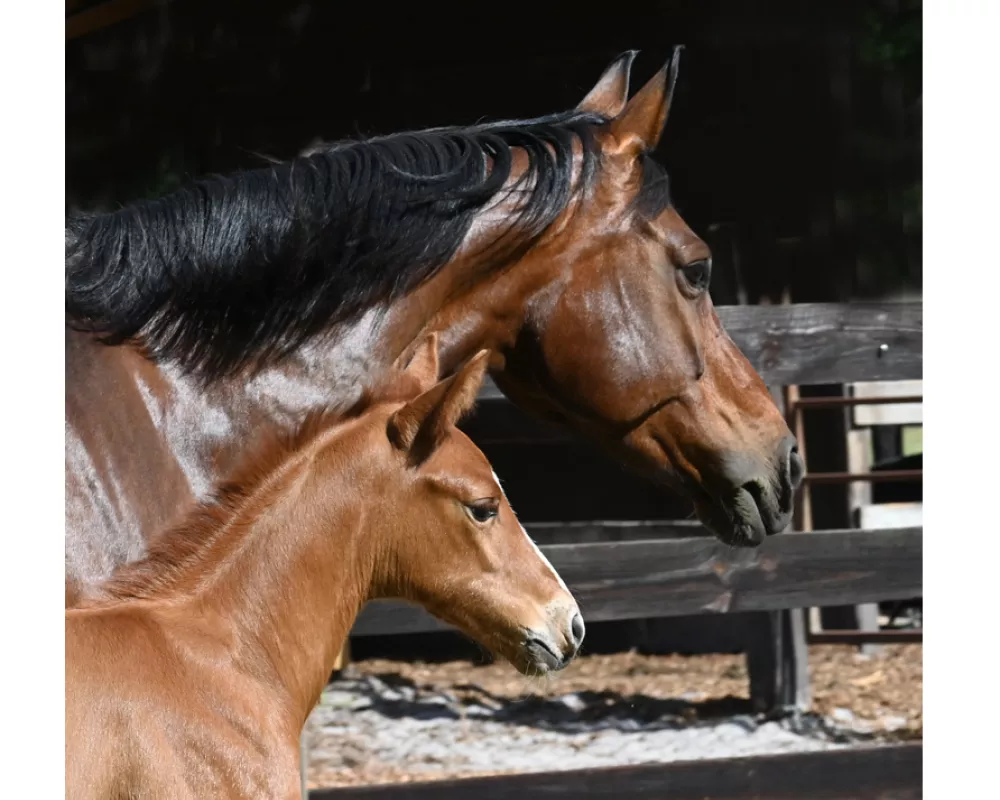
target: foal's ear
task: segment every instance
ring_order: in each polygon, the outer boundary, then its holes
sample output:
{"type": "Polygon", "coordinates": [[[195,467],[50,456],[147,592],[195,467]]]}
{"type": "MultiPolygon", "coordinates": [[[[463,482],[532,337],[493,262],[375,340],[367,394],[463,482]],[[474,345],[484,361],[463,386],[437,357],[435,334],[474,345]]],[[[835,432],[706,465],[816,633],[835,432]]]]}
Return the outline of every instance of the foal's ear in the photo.
{"type": "Polygon", "coordinates": [[[595,85],[577,107],[578,111],[598,113],[612,120],[622,112],[628,97],[630,70],[638,51],[630,49],[618,57],[605,71],[595,85]]]}
{"type": "Polygon", "coordinates": [[[438,336],[437,332],[432,332],[417,345],[403,373],[416,381],[420,392],[425,392],[437,382],[439,373],[438,336]]]}
{"type": "Polygon", "coordinates": [[[422,461],[441,444],[451,429],[474,404],[485,374],[489,352],[484,349],[471,359],[454,375],[439,382],[397,411],[390,418],[387,431],[391,442],[399,449],[411,453],[417,462],[422,461]]]}
{"type": "Polygon", "coordinates": [[[674,47],[672,59],[641,89],[629,100],[624,109],[610,124],[610,130],[621,151],[636,155],[654,149],[659,141],[666,121],[677,78],[680,54],[682,46],[674,47]]]}

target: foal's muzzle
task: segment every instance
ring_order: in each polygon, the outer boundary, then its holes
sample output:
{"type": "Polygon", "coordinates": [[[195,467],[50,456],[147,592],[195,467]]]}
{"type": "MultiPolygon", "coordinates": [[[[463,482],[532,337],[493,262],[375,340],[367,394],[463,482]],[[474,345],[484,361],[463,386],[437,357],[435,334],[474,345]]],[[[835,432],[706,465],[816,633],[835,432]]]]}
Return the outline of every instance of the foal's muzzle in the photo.
{"type": "Polygon", "coordinates": [[[577,606],[561,606],[550,609],[548,613],[549,623],[543,627],[528,629],[522,646],[522,653],[525,659],[525,670],[530,674],[542,674],[563,669],[575,658],[585,637],[585,624],[577,606]]]}

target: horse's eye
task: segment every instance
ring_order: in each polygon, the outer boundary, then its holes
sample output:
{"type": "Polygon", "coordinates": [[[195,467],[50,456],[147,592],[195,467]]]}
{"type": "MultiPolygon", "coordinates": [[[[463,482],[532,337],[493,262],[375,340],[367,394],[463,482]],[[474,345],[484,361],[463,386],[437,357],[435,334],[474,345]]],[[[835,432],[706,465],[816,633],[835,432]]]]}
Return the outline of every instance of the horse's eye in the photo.
{"type": "Polygon", "coordinates": [[[685,265],[680,268],[686,282],[694,289],[698,291],[703,291],[707,289],[710,283],[712,263],[710,259],[702,259],[685,265]]]}
{"type": "Polygon", "coordinates": [[[498,502],[491,500],[483,500],[467,505],[466,507],[469,513],[477,523],[484,524],[497,516],[499,508],[498,502]]]}

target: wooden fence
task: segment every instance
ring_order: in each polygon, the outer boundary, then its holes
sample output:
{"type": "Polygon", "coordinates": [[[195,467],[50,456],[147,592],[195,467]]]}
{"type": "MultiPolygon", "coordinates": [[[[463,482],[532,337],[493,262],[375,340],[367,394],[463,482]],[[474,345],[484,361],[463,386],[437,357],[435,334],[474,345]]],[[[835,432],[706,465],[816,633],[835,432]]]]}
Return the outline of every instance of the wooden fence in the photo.
{"type": "MultiPolygon", "coordinates": [[[[755,633],[747,653],[752,695],[757,709],[804,708],[809,704],[806,635],[801,608],[916,598],[922,595],[922,528],[789,532],[770,538],[759,550],[730,549],[692,523],[640,522],[629,523],[573,522],[525,526],[541,540],[558,541],[541,547],[576,596],[588,621],[746,612],[755,633]]],[[[513,797],[530,788],[533,794],[573,796],[585,785],[591,796],[626,792],[631,796],[750,798],[757,780],[765,797],[918,797],[920,747],[897,747],[865,751],[762,758],[507,777],[436,783],[426,789],[412,786],[310,792],[311,798],[334,797],[513,797]],[[793,776],[814,775],[808,787],[793,776]]],[[[922,363],[922,307],[919,302],[720,307],[719,314],[730,335],[770,386],[921,379],[922,363]]],[[[364,608],[351,635],[374,636],[444,629],[445,625],[417,608],[400,602],[375,602],[364,608]]],[[[501,425],[475,431],[474,437],[525,441],[564,436],[558,431],[511,417],[508,425],[500,413],[501,425]]],[[[506,404],[494,385],[487,384],[481,398],[488,403],[506,404]]]]}
{"type": "Polygon", "coordinates": [[[310,800],[514,800],[529,798],[639,798],[679,800],[890,800],[915,800],[922,796],[922,746],[916,743],[887,747],[869,747],[840,750],[724,759],[473,778],[398,785],[342,788],[310,791],[310,800]]]}
{"type": "MultiPolygon", "coordinates": [[[[853,530],[780,534],[758,550],[734,549],[708,536],[675,539],[554,545],[540,547],[575,595],[586,621],[596,621],[793,608],[913,598],[922,594],[922,533],[920,527],[873,531],[853,530]]],[[[402,603],[375,601],[363,610],[352,633],[356,635],[378,635],[432,631],[449,627],[417,607],[402,603]]],[[[661,524],[659,530],[672,533],[670,524],[661,524]]]]}

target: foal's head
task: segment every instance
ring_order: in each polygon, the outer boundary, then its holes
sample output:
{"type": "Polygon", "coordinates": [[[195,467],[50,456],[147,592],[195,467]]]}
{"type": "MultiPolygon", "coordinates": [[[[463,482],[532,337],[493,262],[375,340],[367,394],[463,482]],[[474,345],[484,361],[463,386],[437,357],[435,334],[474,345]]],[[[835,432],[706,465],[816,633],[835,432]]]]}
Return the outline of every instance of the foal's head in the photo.
{"type": "Polygon", "coordinates": [[[577,605],[569,590],[520,525],[486,457],[455,424],[473,404],[486,368],[487,351],[481,352],[450,377],[438,382],[437,342],[433,334],[419,347],[398,380],[412,387],[409,400],[378,404],[367,411],[363,424],[380,458],[377,492],[369,499],[365,537],[380,537],[374,557],[373,597],[402,597],[419,603],[436,616],[456,626],[509,661],[524,674],[539,674],[563,668],[575,655],[584,637],[584,625],[577,605]]]}

